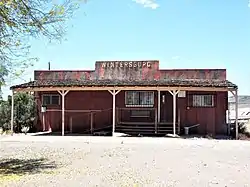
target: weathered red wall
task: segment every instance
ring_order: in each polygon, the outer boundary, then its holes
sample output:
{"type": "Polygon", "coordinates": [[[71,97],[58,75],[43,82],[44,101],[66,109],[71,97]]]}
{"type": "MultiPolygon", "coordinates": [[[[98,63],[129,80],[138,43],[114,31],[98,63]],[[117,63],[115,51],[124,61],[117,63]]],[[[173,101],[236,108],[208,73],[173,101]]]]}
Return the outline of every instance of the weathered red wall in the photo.
{"type": "Polygon", "coordinates": [[[34,76],[34,80],[64,80],[68,79],[77,80],[88,80],[105,79],[128,80],[142,80],[177,79],[215,79],[226,80],[226,69],[183,69],[161,70],[159,68],[159,61],[102,61],[98,61],[95,65],[95,70],[91,71],[87,70],[71,71],[73,70],[45,71],[35,71],[34,76]]]}
{"type": "MultiPolygon", "coordinates": [[[[90,128],[90,116],[88,113],[78,112],[69,112],[66,110],[104,110],[104,112],[97,112],[94,116],[94,128],[102,128],[112,124],[112,95],[107,91],[70,91],[65,98],[65,130],[69,132],[69,118],[73,117],[73,132],[82,132],[85,130],[90,128]]],[[[189,102],[192,94],[201,94],[201,92],[187,92],[186,98],[177,98],[177,116],[180,109],[180,115],[181,127],[188,125],[193,125],[199,123],[198,133],[203,134],[209,133],[214,134],[226,134],[226,126],[227,92],[202,92],[202,94],[215,94],[215,107],[208,108],[192,107],[188,107],[190,106],[189,102]]],[[[46,131],[51,127],[53,131],[61,131],[61,111],[54,112],[50,111],[46,113],[46,131]]],[[[166,119],[166,122],[172,122],[173,118],[173,106],[172,102],[173,100],[172,95],[168,92],[161,92],[165,94],[166,103],[165,108],[161,107],[161,120],[166,119]]],[[[121,108],[125,108],[125,91],[121,91],[116,97],[116,107],[121,108]]],[[[42,130],[42,116],[39,111],[39,121],[38,126],[39,130],[42,130]]],[[[37,97],[38,108],[40,112],[41,106],[41,93],[37,97]]],[[[123,113],[123,119],[128,121],[131,120],[129,113],[123,113]]],[[[46,109],[56,109],[61,110],[61,105],[59,106],[51,106],[46,109]]],[[[155,104],[153,108],[157,108],[157,93],[155,90],[155,104]]],[[[50,93],[57,94],[57,92],[42,92],[45,93],[50,93]]],[[[153,116],[152,120],[154,120],[153,116]]]]}
{"type": "MultiPolygon", "coordinates": [[[[90,116],[89,112],[70,112],[66,110],[102,110],[102,112],[96,112],[94,115],[94,128],[100,128],[112,125],[112,95],[107,91],[70,91],[65,97],[65,131],[70,131],[70,117],[72,117],[73,127],[73,132],[82,132],[85,130],[90,128],[90,116]]],[[[61,131],[61,121],[62,117],[61,112],[61,101],[60,105],[54,106],[47,106],[47,111],[45,115],[46,123],[46,131],[51,127],[52,131],[61,131]],[[56,109],[60,111],[48,111],[52,109],[56,109]]],[[[39,113],[39,121],[38,126],[39,130],[42,130],[42,116],[41,112],[42,94],[59,94],[56,92],[40,92],[37,100],[39,113]]],[[[116,95],[116,108],[125,108],[125,91],[121,91],[120,93],[116,95]]],[[[126,110],[122,110],[123,119],[128,121],[132,120],[129,113],[123,112],[126,110]]],[[[155,92],[155,104],[154,108],[157,108],[157,92],[155,92]]],[[[154,116],[152,116],[152,120],[154,120],[154,116]]],[[[136,120],[144,120],[138,118],[136,120]]]]}
{"type": "MultiPolygon", "coordinates": [[[[82,92],[78,91],[70,91],[65,97],[65,130],[68,131],[70,130],[70,119],[72,116],[73,128],[72,128],[74,132],[82,132],[82,131],[90,128],[90,113],[87,111],[80,111],[83,110],[103,110],[103,112],[96,112],[94,115],[94,128],[99,128],[105,126],[112,125],[112,95],[107,91],[86,91],[82,92]],[[79,110],[73,112],[72,110],[79,110]]],[[[52,105],[47,106],[46,119],[46,131],[51,127],[53,131],[61,131],[61,121],[62,117],[61,110],[61,101],[60,105],[50,106],[52,105]],[[48,111],[52,109],[56,109],[60,111],[48,111]]],[[[59,94],[56,92],[40,92],[39,102],[40,106],[38,105],[39,112],[41,110],[41,106],[42,94],[52,93],[53,94],[59,94]]],[[[43,114],[39,113],[40,124],[40,128],[42,128],[42,115],[43,114]]]]}
{"type": "Polygon", "coordinates": [[[187,92],[187,97],[185,98],[178,98],[178,106],[181,112],[180,115],[181,122],[181,126],[200,124],[198,128],[198,133],[201,134],[225,134],[226,132],[226,121],[227,99],[227,92],[187,92]],[[191,99],[191,95],[194,94],[211,94],[211,93],[215,95],[215,107],[191,107],[190,105],[191,99]]]}

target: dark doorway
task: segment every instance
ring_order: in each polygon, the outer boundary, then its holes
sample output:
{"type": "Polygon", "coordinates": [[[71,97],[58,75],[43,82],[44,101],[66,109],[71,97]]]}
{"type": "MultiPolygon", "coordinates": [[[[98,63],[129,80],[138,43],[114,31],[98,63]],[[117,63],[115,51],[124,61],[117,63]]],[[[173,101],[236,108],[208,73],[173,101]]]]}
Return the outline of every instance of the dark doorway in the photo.
{"type": "MultiPolygon", "coordinates": [[[[160,122],[173,122],[173,98],[172,94],[167,91],[161,91],[161,95],[160,93],[161,99],[161,103],[160,101],[161,105],[160,107],[161,109],[161,117],[160,122]]],[[[176,114],[177,116],[177,113],[176,114]]]]}

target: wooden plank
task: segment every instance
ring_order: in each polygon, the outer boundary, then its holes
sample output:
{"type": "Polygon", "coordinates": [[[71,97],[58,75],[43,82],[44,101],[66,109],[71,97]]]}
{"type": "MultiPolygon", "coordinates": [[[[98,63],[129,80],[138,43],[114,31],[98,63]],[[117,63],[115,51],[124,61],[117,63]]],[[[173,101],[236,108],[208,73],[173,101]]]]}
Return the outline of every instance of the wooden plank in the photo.
{"type": "MultiPolygon", "coordinates": [[[[159,127],[158,130],[160,129],[164,129],[162,130],[167,129],[173,129],[173,127],[159,127]]],[[[178,128],[177,126],[176,129],[178,128]]]]}
{"type": "Polygon", "coordinates": [[[121,122],[118,124],[132,125],[153,125],[156,123],[154,122],[121,122]]]}
{"type": "Polygon", "coordinates": [[[139,132],[137,133],[144,132],[152,132],[154,135],[154,129],[150,130],[151,129],[144,129],[140,131],[137,130],[139,129],[135,129],[131,128],[132,129],[120,129],[120,131],[131,132],[139,132]]]}
{"type": "Polygon", "coordinates": [[[125,86],[117,87],[109,86],[111,87],[103,86],[75,86],[69,87],[71,86],[65,87],[56,87],[50,86],[52,87],[35,87],[21,88],[17,88],[13,89],[13,91],[18,92],[27,92],[46,91],[55,91],[62,90],[79,91],[83,91],[87,90],[90,91],[95,90],[93,91],[104,90],[148,90],[153,91],[151,90],[168,91],[172,90],[191,91],[234,91],[237,89],[235,88],[230,88],[232,87],[227,88],[213,87],[181,87],[161,86],[155,86],[157,87],[149,86],[125,86]]]}
{"type": "Polygon", "coordinates": [[[151,127],[149,126],[150,127],[144,126],[116,126],[117,130],[119,128],[124,128],[124,129],[129,128],[133,129],[131,128],[140,129],[149,129],[150,128],[154,130],[154,128],[152,125],[151,127]]]}
{"type": "Polygon", "coordinates": [[[151,111],[155,110],[155,108],[151,108],[139,107],[128,107],[124,108],[119,108],[117,109],[124,110],[142,110],[151,111]]]}
{"type": "MultiPolygon", "coordinates": [[[[68,112],[80,113],[83,112],[81,113],[95,112],[101,112],[104,110],[65,110],[63,111],[68,112]]],[[[60,112],[63,110],[59,109],[47,109],[46,112],[60,112]]]]}
{"type": "Polygon", "coordinates": [[[161,122],[159,123],[157,124],[159,125],[173,125],[173,122],[161,122]]]}

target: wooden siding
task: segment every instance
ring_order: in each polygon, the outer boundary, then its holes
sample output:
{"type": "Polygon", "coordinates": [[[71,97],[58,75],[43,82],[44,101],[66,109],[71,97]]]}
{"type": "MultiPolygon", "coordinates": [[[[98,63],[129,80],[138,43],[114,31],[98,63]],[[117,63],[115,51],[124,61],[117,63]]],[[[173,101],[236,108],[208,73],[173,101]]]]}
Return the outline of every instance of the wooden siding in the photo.
{"type": "MultiPolygon", "coordinates": [[[[227,99],[228,95],[227,92],[187,92],[185,98],[181,98],[177,97],[177,110],[176,115],[180,111],[181,128],[187,125],[191,125],[199,123],[198,132],[200,134],[226,134],[226,121],[227,99]],[[198,94],[196,93],[205,94],[215,94],[215,107],[206,108],[196,107],[189,107],[189,99],[192,94],[198,94]]],[[[82,132],[87,129],[90,129],[90,113],[76,112],[69,112],[66,110],[104,110],[104,112],[96,112],[94,115],[94,128],[101,128],[112,124],[112,95],[107,91],[70,91],[65,98],[65,130],[70,131],[70,118],[72,118],[73,126],[73,132],[82,132]]],[[[46,131],[51,127],[52,131],[61,131],[61,105],[47,106],[48,110],[54,109],[59,111],[49,111],[45,113],[46,125],[46,131]]],[[[167,92],[161,92],[161,96],[165,93],[165,105],[161,105],[161,122],[173,122],[173,98],[171,94],[167,92]]],[[[38,129],[42,131],[42,119],[41,108],[42,94],[57,94],[57,92],[41,92],[37,94],[37,102],[39,114],[38,117],[38,129]]],[[[121,91],[116,97],[116,108],[125,108],[125,91],[121,91]]],[[[146,118],[131,118],[130,113],[123,113],[122,117],[128,121],[142,121],[146,118]]],[[[153,110],[158,108],[158,95],[156,90],[153,110]]],[[[175,119],[179,119],[177,115],[175,119]]]]}

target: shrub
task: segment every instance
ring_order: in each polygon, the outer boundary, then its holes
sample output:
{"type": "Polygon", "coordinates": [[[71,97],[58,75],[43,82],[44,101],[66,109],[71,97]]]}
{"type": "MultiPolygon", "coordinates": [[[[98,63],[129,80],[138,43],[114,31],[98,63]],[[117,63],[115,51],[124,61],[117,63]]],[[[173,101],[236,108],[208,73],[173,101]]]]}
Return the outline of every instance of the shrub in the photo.
{"type": "MultiPolygon", "coordinates": [[[[17,132],[21,132],[23,127],[28,127],[28,129],[33,129],[35,117],[35,104],[33,95],[26,93],[16,93],[14,99],[14,131],[17,132]]],[[[4,131],[9,130],[10,130],[11,124],[11,107],[12,99],[10,96],[7,101],[1,101],[0,104],[0,127],[2,127],[4,131]]]]}

